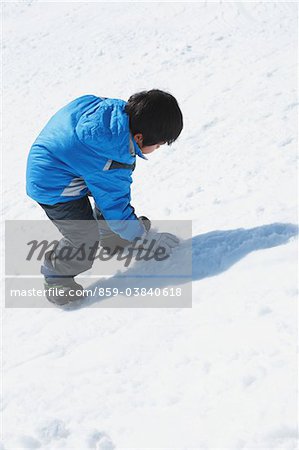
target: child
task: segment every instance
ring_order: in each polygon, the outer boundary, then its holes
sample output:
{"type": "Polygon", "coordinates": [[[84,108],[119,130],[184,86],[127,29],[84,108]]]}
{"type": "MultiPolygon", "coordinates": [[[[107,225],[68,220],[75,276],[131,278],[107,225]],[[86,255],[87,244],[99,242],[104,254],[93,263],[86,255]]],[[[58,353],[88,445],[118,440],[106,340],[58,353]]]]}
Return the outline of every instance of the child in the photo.
{"type": "Polygon", "coordinates": [[[27,194],[40,204],[51,221],[57,226],[63,237],[54,251],[47,252],[41,271],[44,276],[48,299],[57,304],[63,304],[75,299],[69,295],[71,289],[78,291],[83,290],[82,286],[75,282],[74,277],[92,266],[93,261],[86,258],[69,259],[59,258],[60,250],[66,248],[74,251],[84,244],[88,248],[100,240],[101,245],[112,241],[118,245],[125,245],[137,238],[146,236],[155,240],[155,248],[162,247],[168,256],[178,243],[178,239],[169,233],[149,233],[150,221],[143,217],[137,218],[131,205],[130,186],[137,155],[142,158],[158,149],[161,145],[173,143],[179,136],[183,127],[182,113],[175,98],[168,93],[156,89],[133,94],[126,103],[122,100],[85,95],[71,102],[57,112],[46,125],[32,145],[27,162],[27,194]],[[96,208],[93,212],[88,196],[94,197],[96,208]],[[48,288],[56,286],[63,290],[63,296],[57,296],[57,290],[48,288]],[[103,223],[101,236],[97,219],[103,223]]]}

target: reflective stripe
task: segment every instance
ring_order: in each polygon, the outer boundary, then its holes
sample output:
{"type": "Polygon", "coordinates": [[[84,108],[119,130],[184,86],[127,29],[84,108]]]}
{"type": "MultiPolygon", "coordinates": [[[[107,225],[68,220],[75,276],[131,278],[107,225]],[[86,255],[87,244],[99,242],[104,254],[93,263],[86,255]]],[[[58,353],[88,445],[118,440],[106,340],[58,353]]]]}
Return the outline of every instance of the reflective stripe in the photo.
{"type": "Polygon", "coordinates": [[[105,165],[103,169],[104,171],[109,170],[111,165],[113,161],[114,160],[108,160],[105,165]]]}
{"type": "Polygon", "coordinates": [[[61,196],[76,196],[80,194],[82,190],[87,189],[87,187],[82,177],[78,177],[73,179],[72,179],[68,186],[65,187],[65,188],[61,194],[61,196]]]}
{"type": "Polygon", "coordinates": [[[131,134],[130,137],[129,151],[132,156],[135,156],[136,154],[134,145],[131,134]]]}

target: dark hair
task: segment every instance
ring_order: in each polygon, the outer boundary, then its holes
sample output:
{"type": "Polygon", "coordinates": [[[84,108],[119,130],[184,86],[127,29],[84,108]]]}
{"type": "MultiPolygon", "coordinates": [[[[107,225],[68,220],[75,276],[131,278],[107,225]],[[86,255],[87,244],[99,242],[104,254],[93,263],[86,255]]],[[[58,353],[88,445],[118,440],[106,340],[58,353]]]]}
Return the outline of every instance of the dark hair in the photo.
{"type": "Polygon", "coordinates": [[[152,145],[164,142],[169,145],[175,141],[181,133],[183,126],[183,116],[176,99],[169,93],[157,89],[153,89],[148,91],[143,91],[135,94],[130,97],[125,108],[125,110],[129,117],[129,123],[130,129],[133,134],[141,133],[143,136],[143,146],[152,145]]]}

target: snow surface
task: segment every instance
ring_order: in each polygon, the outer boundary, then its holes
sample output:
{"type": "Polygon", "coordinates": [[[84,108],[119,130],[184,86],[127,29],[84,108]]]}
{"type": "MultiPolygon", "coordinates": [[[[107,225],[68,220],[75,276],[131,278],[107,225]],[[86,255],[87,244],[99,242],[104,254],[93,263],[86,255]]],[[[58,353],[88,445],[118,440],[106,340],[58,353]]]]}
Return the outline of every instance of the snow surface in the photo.
{"type": "MultiPolygon", "coordinates": [[[[157,219],[193,219],[193,309],[120,309],[96,308],[94,304],[68,311],[56,308],[8,309],[3,311],[4,360],[3,365],[3,449],[95,449],[99,450],[154,449],[295,449],[297,444],[297,355],[296,200],[296,128],[297,4],[288,2],[238,3],[234,2],[170,3],[28,2],[4,3],[4,147],[4,213],[6,219],[45,219],[43,211],[26,196],[24,179],[27,153],[36,135],[54,112],[73,98],[88,93],[126,99],[134,92],[154,87],[171,91],[177,98],[184,113],[185,128],[180,139],[169,148],[162,147],[146,161],[139,160],[134,176],[133,203],[138,213],[157,219]]],[[[179,249],[174,263],[183,265],[184,255],[179,249]]]]}

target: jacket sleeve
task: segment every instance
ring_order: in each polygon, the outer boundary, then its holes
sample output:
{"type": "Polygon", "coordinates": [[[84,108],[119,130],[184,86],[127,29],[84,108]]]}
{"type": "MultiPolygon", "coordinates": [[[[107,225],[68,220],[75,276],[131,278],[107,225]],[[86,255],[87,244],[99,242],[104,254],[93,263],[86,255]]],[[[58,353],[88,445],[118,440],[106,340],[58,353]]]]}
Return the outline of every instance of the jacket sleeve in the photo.
{"type": "Polygon", "coordinates": [[[131,199],[131,188],[132,178],[130,169],[115,169],[105,171],[98,170],[87,175],[84,178],[88,188],[93,196],[98,207],[112,230],[126,240],[133,241],[136,237],[141,237],[145,230],[142,224],[138,219],[130,203],[131,199]]]}

